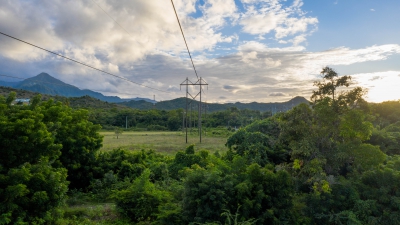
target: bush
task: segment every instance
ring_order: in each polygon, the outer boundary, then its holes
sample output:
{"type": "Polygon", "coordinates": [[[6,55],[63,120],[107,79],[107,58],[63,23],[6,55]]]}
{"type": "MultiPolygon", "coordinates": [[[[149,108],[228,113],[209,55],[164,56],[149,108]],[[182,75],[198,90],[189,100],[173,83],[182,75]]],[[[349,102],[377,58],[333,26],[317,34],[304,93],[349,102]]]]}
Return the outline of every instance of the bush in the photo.
{"type": "Polygon", "coordinates": [[[121,213],[129,218],[135,222],[146,221],[150,221],[155,219],[158,212],[158,207],[163,201],[164,192],[157,189],[154,184],[150,182],[150,170],[146,169],[141,176],[134,180],[131,186],[127,189],[115,192],[113,196],[116,201],[117,207],[121,213]]]}

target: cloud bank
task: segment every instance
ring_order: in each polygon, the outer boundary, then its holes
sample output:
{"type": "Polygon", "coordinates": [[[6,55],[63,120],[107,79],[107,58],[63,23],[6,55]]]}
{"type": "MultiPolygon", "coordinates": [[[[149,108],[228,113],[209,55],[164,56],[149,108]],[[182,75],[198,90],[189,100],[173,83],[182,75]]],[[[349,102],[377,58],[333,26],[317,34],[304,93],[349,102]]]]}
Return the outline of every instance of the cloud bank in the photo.
{"type": "MultiPolygon", "coordinates": [[[[0,1],[0,31],[80,61],[100,69],[122,76],[139,83],[169,92],[168,94],[156,92],[115,78],[65,60],[3,36],[0,36],[0,72],[4,74],[27,77],[46,72],[63,81],[85,89],[101,90],[106,94],[118,95],[122,97],[150,97],[156,95],[156,100],[165,100],[184,96],[184,92],[180,90],[179,84],[187,77],[192,80],[196,79],[170,1],[125,0],[90,0],[74,1],[52,0],[0,1]]],[[[304,1],[298,0],[289,1],[271,0],[241,0],[240,4],[232,0],[174,0],[175,5],[198,72],[210,85],[205,97],[208,102],[220,101],[264,102],[275,101],[283,101],[299,95],[307,97],[311,95],[312,85],[323,66],[351,65],[359,63],[385,60],[394,55],[400,54],[400,46],[396,44],[376,45],[361,48],[337,47],[322,51],[307,52],[307,38],[318,31],[319,20],[303,10],[304,1]]],[[[386,79],[375,79],[374,77],[398,76],[399,72],[393,71],[397,75],[379,73],[369,78],[371,83],[386,79]]]]}

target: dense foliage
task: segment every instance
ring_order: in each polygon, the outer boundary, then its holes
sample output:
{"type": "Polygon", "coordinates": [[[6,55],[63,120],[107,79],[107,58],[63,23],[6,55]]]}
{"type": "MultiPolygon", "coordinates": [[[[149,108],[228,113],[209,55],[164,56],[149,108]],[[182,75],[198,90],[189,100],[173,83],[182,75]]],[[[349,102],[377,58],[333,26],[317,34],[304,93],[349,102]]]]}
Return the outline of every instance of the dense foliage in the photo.
{"type": "Polygon", "coordinates": [[[87,121],[87,110],[72,110],[64,105],[50,101],[40,103],[40,96],[36,96],[29,106],[12,106],[11,104],[15,97],[15,93],[11,92],[7,99],[0,99],[0,203],[0,224],[23,222],[34,223],[42,223],[52,221],[59,216],[55,208],[63,204],[68,188],[68,184],[72,187],[85,187],[89,185],[88,177],[90,178],[90,165],[95,158],[94,153],[100,148],[102,139],[97,132],[100,127],[87,121]]]}
{"type": "MultiPolygon", "coordinates": [[[[197,129],[198,123],[198,111],[194,110],[193,111],[189,110],[187,117],[184,110],[180,109],[167,111],[155,109],[147,110],[143,110],[124,108],[87,108],[89,111],[89,120],[95,124],[100,124],[105,129],[115,129],[115,127],[121,127],[139,131],[146,130],[165,130],[176,131],[181,129],[186,126],[190,129],[197,129]]],[[[261,113],[259,110],[240,109],[233,107],[224,111],[220,111],[206,114],[203,112],[202,123],[203,129],[210,128],[223,127],[238,128],[249,124],[255,121],[271,116],[270,111],[261,113]]]]}
{"type": "Polygon", "coordinates": [[[244,111],[233,108],[216,114],[207,121],[217,126],[220,121],[233,123],[242,121],[242,127],[228,138],[226,144],[228,150],[223,153],[211,153],[191,145],[172,156],[163,155],[151,150],[131,151],[120,149],[104,152],[97,151],[101,145],[101,138],[98,133],[99,126],[88,121],[100,121],[118,117],[120,122],[126,122],[126,113],[133,113],[131,117],[142,115],[143,124],[166,127],[174,118],[182,124],[182,111],[116,111],[109,118],[106,111],[73,110],[64,104],[51,101],[41,102],[36,97],[30,106],[12,106],[13,93],[6,99],[0,99],[0,224],[39,224],[72,221],[76,224],[89,224],[87,220],[83,222],[73,218],[62,218],[60,207],[64,202],[68,188],[71,198],[78,193],[82,196],[88,196],[93,201],[114,202],[121,218],[112,222],[143,224],[351,224],[400,224],[400,102],[386,102],[378,104],[368,104],[362,98],[365,93],[360,87],[351,88],[351,76],[339,76],[333,69],[327,67],[322,70],[322,80],[315,83],[317,90],[313,92],[311,104],[302,104],[286,112],[261,118],[258,111],[244,111]],[[253,121],[243,121],[253,116],[253,121]]]}

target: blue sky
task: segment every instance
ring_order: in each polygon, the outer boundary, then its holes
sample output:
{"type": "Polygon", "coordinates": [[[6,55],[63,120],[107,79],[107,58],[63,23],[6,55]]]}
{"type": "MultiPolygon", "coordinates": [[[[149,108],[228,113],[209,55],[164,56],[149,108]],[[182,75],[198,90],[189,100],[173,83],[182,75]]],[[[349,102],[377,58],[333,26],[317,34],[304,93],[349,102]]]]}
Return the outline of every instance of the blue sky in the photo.
{"type": "MultiPolygon", "coordinates": [[[[400,1],[396,0],[249,0],[174,0],[199,76],[203,77],[210,85],[204,97],[209,102],[274,102],[285,101],[295,96],[311,97],[313,81],[319,79],[319,73],[324,66],[331,66],[341,75],[351,75],[355,85],[368,89],[367,100],[373,102],[400,99],[400,92],[397,87],[400,81],[400,1]]],[[[159,92],[132,84],[64,60],[0,35],[0,74],[28,78],[44,72],[82,89],[91,89],[99,91],[106,95],[117,95],[121,97],[149,97],[156,95],[156,100],[166,100],[184,96],[185,92],[180,90],[179,84],[187,77],[195,82],[196,77],[190,63],[171,4],[169,0],[88,0],[76,1],[54,0],[12,0],[0,2],[0,31],[139,83],[169,92],[159,92]]]]}

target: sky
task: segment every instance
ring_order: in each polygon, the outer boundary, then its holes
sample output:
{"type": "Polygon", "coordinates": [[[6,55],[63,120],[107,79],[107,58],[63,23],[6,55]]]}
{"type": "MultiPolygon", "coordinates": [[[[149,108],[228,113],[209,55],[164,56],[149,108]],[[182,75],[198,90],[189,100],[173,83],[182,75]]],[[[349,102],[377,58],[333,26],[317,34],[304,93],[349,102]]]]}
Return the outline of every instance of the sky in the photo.
{"type": "MultiPolygon", "coordinates": [[[[351,75],[354,88],[359,85],[367,90],[366,101],[379,102],[400,99],[400,4],[397,0],[193,0],[173,0],[198,74],[209,84],[204,89],[202,100],[209,102],[282,102],[299,95],[309,99],[315,89],[313,82],[321,79],[320,72],[325,65],[335,69],[340,76],[351,75]]],[[[0,74],[24,78],[32,77],[42,72],[80,88],[94,90],[110,96],[151,98],[155,95],[157,102],[186,96],[185,86],[179,86],[187,78],[193,82],[197,80],[170,0],[1,0],[0,5],[0,32],[4,33],[89,65],[154,89],[146,88],[74,63],[0,34],[0,74]]],[[[190,93],[195,95],[199,91],[198,86],[190,86],[190,93]]],[[[0,76],[0,80],[15,81],[21,80],[0,76]]]]}

